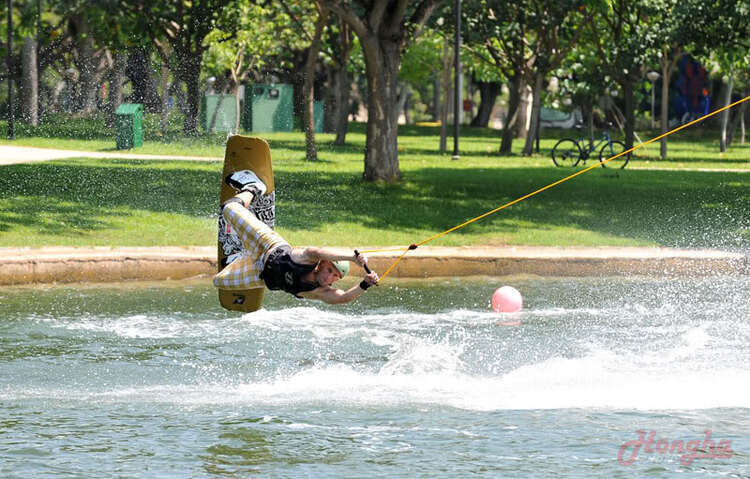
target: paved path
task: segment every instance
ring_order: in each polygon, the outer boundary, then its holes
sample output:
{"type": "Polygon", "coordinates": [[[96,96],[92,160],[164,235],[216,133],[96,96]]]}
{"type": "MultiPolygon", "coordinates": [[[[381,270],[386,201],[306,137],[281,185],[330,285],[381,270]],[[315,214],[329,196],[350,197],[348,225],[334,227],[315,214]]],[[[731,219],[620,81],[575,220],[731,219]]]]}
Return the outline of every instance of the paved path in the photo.
{"type": "MultiPolygon", "coordinates": [[[[160,155],[150,155],[127,152],[101,152],[66,150],[22,146],[0,145],[0,165],[38,162],[68,158],[120,158],[127,159],[160,160],[219,161],[223,161],[223,157],[204,157],[160,155]]],[[[750,173],[750,169],[729,168],[725,169],[703,168],[679,168],[680,171],[719,172],[750,173]]],[[[678,169],[670,168],[631,166],[628,170],[644,170],[675,171],[678,169]]]]}
{"type": "MultiPolygon", "coordinates": [[[[707,276],[725,274],[750,274],[750,258],[743,254],[712,250],[684,250],[664,248],[634,248],[606,247],[597,248],[515,247],[422,247],[417,250],[411,251],[392,273],[393,277],[426,278],[430,277],[534,275],[545,276],[625,276],[638,275],[679,277],[684,276],[707,276]]],[[[0,285],[41,283],[90,282],[105,282],[129,280],[149,280],[182,279],[199,276],[209,277],[216,272],[216,247],[107,248],[81,248],[57,247],[53,248],[0,248],[0,285]]],[[[383,272],[397,257],[393,253],[370,254],[370,264],[377,271],[383,272]]],[[[340,248],[342,253],[349,254],[351,250],[340,248]]]]}
{"type": "Polygon", "coordinates": [[[0,145],[0,165],[6,165],[10,164],[40,162],[59,159],[70,158],[116,158],[127,159],[160,160],[168,159],[173,160],[208,161],[223,161],[223,158],[213,157],[176,156],[162,155],[148,155],[126,152],[96,152],[86,151],[64,150],[19,146],[0,145]]]}

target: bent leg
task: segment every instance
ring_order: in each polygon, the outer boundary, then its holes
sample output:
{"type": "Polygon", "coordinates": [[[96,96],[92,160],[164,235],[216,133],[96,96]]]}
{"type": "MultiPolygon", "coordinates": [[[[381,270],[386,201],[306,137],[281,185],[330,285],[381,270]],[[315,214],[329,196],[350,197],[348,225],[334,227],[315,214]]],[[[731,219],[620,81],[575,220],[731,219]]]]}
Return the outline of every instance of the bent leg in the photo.
{"type": "Polygon", "coordinates": [[[224,289],[244,289],[265,286],[260,276],[269,253],[280,246],[288,244],[284,239],[238,202],[233,202],[225,205],[222,214],[237,234],[244,248],[242,257],[232,262],[214,277],[214,285],[224,289]]]}
{"type": "Polygon", "coordinates": [[[213,280],[214,286],[222,289],[235,290],[240,290],[265,287],[264,281],[260,278],[263,268],[263,263],[257,258],[249,256],[244,256],[232,262],[216,275],[213,280]]]}
{"type": "Polygon", "coordinates": [[[248,254],[263,254],[283,244],[288,244],[282,237],[263,222],[252,212],[239,203],[235,202],[225,205],[222,213],[227,222],[230,224],[238,236],[248,254]]]}

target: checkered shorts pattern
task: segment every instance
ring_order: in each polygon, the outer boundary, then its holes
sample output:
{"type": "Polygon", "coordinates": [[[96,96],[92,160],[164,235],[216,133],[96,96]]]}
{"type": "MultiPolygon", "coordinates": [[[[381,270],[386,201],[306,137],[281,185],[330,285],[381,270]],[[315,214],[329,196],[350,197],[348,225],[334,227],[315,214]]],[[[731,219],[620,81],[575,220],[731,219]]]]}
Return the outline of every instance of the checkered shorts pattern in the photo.
{"type": "Polygon", "coordinates": [[[256,217],[254,213],[248,210],[240,203],[235,202],[225,205],[222,213],[224,217],[234,230],[242,242],[243,248],[242,256],[232,262],[214,277],[214,285],[222,289],[238,290],[265,287],[264,281],[260,278],[264,265],[269,253],[280,246],[288,244],[283,238],[256,217]]]}

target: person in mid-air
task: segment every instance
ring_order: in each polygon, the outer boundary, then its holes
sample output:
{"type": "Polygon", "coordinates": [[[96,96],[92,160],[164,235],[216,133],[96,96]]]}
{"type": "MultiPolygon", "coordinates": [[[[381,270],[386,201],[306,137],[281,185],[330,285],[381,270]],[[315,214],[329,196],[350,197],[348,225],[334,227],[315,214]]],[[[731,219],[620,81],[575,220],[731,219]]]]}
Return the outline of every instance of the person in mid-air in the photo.
{"type": "Polygon", "coordinates": [[[215,276],[213,281],[215,286],[222,289],[240,290],[267,286],[270,290],[282,290],[300,298],[319,300],[331,304],[347,303],[359,297],[365,290],[380,280],[376,272],[369,272],[359,284],[345,291],[333,288],[332,284],[347,275],[350,260],[363,267],[367,266],[367,257],[358,254],[342,255],[328,249],[315,247],[293,248],[277,233],[257,217],[250,207],[254,199],[265,194],[266,186],[251,170],[242,170],[234,173],[226,178],[226,183],[239,192],[222,205],[222,216],[235,232],[242,244],[242,252],[215,276]]]}

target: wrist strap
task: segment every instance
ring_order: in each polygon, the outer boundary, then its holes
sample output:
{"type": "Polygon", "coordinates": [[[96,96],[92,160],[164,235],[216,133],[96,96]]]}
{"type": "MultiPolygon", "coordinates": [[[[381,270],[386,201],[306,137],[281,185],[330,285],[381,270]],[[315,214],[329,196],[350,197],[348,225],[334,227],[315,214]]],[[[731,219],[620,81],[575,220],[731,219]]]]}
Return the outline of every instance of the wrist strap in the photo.
{"type": "Polygon", "coordinates": [[[371,285],[364,280],[363,279],[359,285],[360,288],[364,290],[367,290],[371,285]]]}

